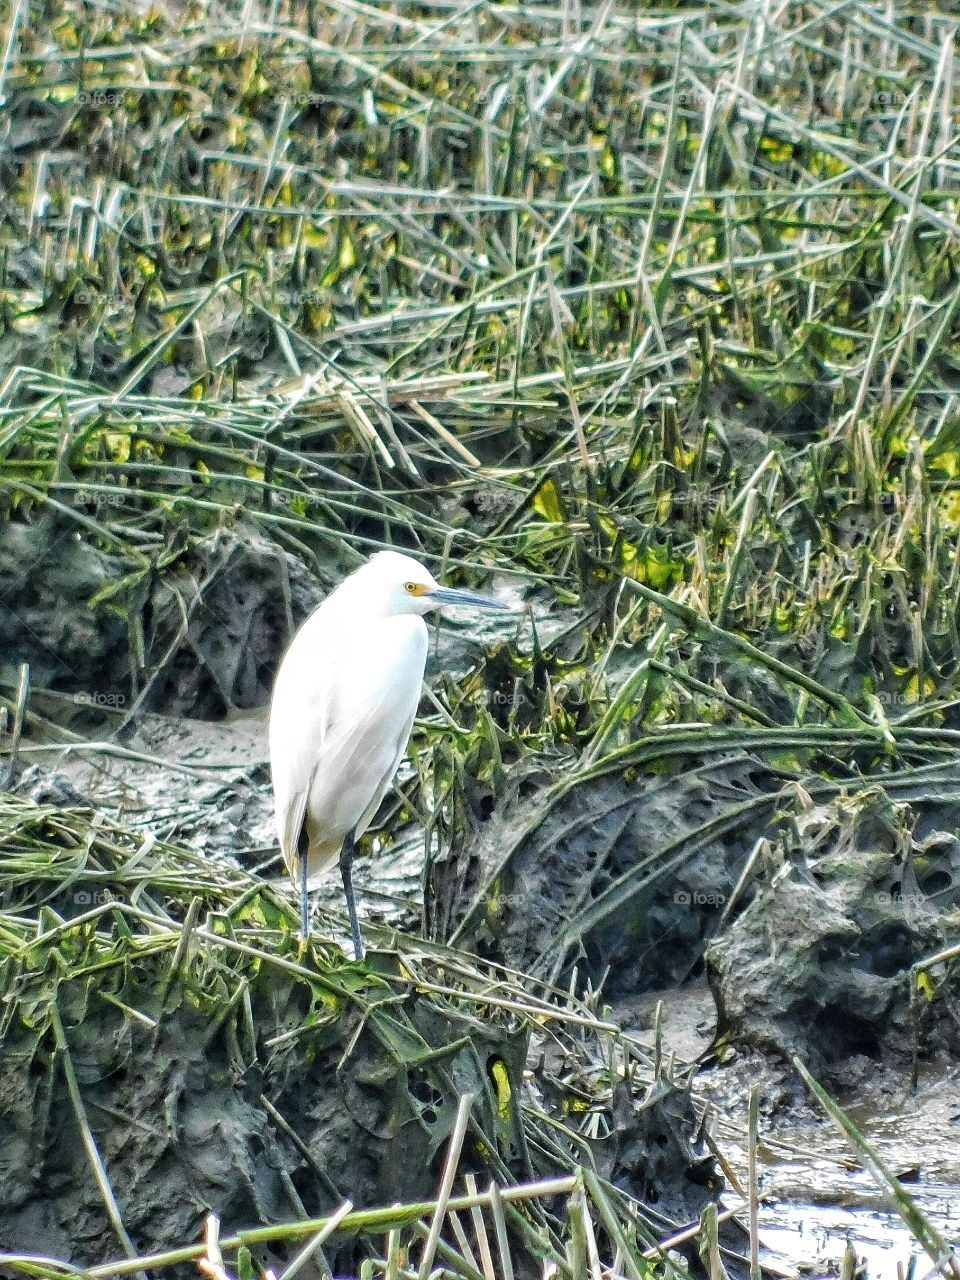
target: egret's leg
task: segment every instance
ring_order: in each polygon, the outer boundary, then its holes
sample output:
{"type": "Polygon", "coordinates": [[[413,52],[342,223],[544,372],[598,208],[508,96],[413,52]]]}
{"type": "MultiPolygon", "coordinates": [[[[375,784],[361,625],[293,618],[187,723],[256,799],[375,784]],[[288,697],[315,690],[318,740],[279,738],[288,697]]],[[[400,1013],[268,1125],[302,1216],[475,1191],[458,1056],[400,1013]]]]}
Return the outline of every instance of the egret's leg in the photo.
{"type": "Polygon", "coordinates": [[[300,881],[301,936],[305,943],[309,937],[309,913],[308,878],[308,859],[309,841],[306,830],[306,823],[303,823],[298,841],[298,850],[300,881]]]}
{"type": "Polygon", "coordinates": [[[355,849],[354,834],[352,830],[346,835],[340,856],[339,863],[351,927],[355,957],[358,961],[363,959],[363,945],[352,883],[352,865],[355,849]]]}
{"type": "Polygon", "coordinates": [[[302,855],[300,859],[300,896],[301,918],[301,936],[305,942],[309,936],[309,913],[308,876],[307,857],[302,855]]]}

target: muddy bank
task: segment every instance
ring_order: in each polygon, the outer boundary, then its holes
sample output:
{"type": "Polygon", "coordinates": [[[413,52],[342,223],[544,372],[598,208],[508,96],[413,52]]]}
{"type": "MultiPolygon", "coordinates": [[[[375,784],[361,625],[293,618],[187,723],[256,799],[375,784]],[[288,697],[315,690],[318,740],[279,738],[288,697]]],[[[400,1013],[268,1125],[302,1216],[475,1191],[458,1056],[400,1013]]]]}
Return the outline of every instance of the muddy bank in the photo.
{"type": "Polygon", "coordinates": [[[765,827],[783,776],[757,757],[743,757],[657,776],[619,767],[581,780],[526,763],[515,770],[478,820],[472,837],[436,860],[430,868],[431,919],[438,934],[524,970],[543,972],[557,980],[575,955],[583,973],[614,998],[679,983],[701,972],[704,940],[715,927],[757,833],[765,827]]]}
{"type": "Polygon", "coordinates": [[[734,1043],[775,1050],[785,1056],[798,1052],[811,1068],[850,1088],[856,1060],[863,1056],[910,1074],[916,1060],[933,1056],[950,1062],[960,1046],[960,987],[955,969],[935,975],[923,971],[922,962],[956,941],[956,910],[960,900],[960,842],[951,831],[934,831],[923,840],[914,834],[916,817],[890,801],[879,787],[817,806],[799,789],[783,807],[780,833],[758,849],[757,888],[748,906],[712,940],[706,954],[708,975],[718,1006],[720,1035],[734,1043]]]}
{"type": "MultiPolygon", "coordinates": [[[[372,951],[363,966],[346,961],[321,912],[315,941],[305,951],[295,937],[296,905],[261,880],[109,822],[100,815],[5,798],[0,806],[0,978],[4,1003],[0,1112],[8,1140],[0,1157],[0,1248],[93,1264],[124,1252],[160,1250],[196,1240],[211,1208],[225,1231],[323,1214],[349,1198],[366,1207],[433,1196],[461,1098],[474,1096],[460,1169],[505,1184],[555,1175],[573,1166],[588,1143],[598,1174],[649,1207],[654,1224],[687,1222],[723,1189],[711,1155],[698,1138],[699,1123],[688,1088],[651,1073],[644,1055],[628,1047],[630,1071],[606,1030],[581,1007],[568,1028],[563,1009],[554,1005],[548,1028],[528,1009],[537,994],[453,957],[451,964],[413,945],[372,951]],[[114,1214],[95,1164],[105,1171],[118,1209],[114,1214]],[[622,1081],[611,1098],[608,1072],[614,1059],[622,1081]]],[[[354,1269],[363,1253],[347,1243],[338,1263],[354,1269]]],[[[263,1255],[257,1266],[286,1264],[292,1255],[263,1255]]]]}
{"type": "MultiPolygon", "coordinates": [[[[878,784],[851,792],[834,786],[833,798],[816,803],[802,785],[750,754],[652,776],[619,769],[579,779],[519,768],[461,849],[452,849],[430,864],[431,918],[439,935],[525,971],[567,981],[574,965],[580,982],[600,986],[612,1001],[684,983],[707,972],[720,1016],[718,1035],[724,1044],[761,1047],[789,1058],[794,1052],[841,1087],[847,1059],[861,1054],[910,1071],[915,1060],[956,1050],[960,986],[955,963],[933,976],[914,968],[956,940],[955,914],[960,901],[960,844],[954,834],[957,805],[943,794],[943,779],[927,784],[916,774],[911,805],[894,802],[878,784]]],[[[821,795],[832,788],[812,779],[821,795]]]]}
{"type": "MultiPolygon", "coordinates": [[[[78,537],[75,525],[47,517],[32,523],[0,522],[0,648],[3,677],[9,685],[19,662],[29,662],[33,685],[69,694],[96,708],[163,710],[166,714],[216,719],[233,709],[258,707],[266,703],[276,664],[294,628],[323,596],[323,581],[308,573],[300,561],[266,538],[254,525],[240,521],[201,539],[176,539],[161,571],[119,552],[108,552],[78,537]]],[[[339,567],[331,566],[328,587],[339,567]]]]}
{"type": "MultiPolygon", "coordinates": [[[[861,1100],[874,1073],[933,1069],[939,1053],[955,1051],[956,986],[950,969],[925,976],[915,966],[950,942],[960,880],[955,799],[946,776],[893,776],[888,790],[855,795],[762,749],[671,755],[663,733],[654,767],[642,756],[580,776],[534,756],[494,778],[470,778],[473,831],[465,841],[431,842],[428,912],[431,931],[485,960],[503,961],[534,976],[601,987],[616,1022],[647,1035],[650,1021],[634,1017],[637,999],[656,989],[671,1007],[707,975],[710,1029],[686,1061],[719,1053],[722,1065],[694,1072],[694,1099],[718,1103],[722,1124],[742,1120],[729,1092],[751,1078],[762,1086],[765,1123],[787,1143],[793,1126],[807,1125],[810,1149],[822,1150],[824,1127],[809,1116],[797,1078],[775,1064],[796,1051],[850,1104],[861,1100]]],[[[123,1216],[143,1249],[197,1234],[205,1206],[217,1204],[226,1227],[329,1209],[344,1190],[367,1204],[432,1193],[453,1110],[452,1094],[376,1063],[383,1047],[345,1013],[335,1034],[294,981],[282,1000],[251,983],[240,1001],[257,1033],[226,1019],[211,1038],[175,978],[158,1013],[158,974],[143,971],[113,990],[104,1017],[91,1011],[102,995],[65,998],[65,1036],[89,1096],[89,1129],[132,1199],[123,1216]],[[425,1135],[395,1182],[382,1175],[411,1124],[425,1135]],[[164,1044],[147,1035],[137,1013],[166,1027],[164,1044]]],[[[39,801],[65,807],[87,802],[163,839],[181,841],[218,865],[242,865],[278,879],[276,893],[292,901],[275,854],[262,717],[231,712],[243,696],[263,702],[263,679],[235,660],[256,630],[257,605],[246,616],[254,631],[221,632],[221,648],[205,647],[203,627],[153,677],[134,722],[116,737],[126,711],[39,693],[33,705],[54,721],[187,771],[103,752],[32,756],[43,735],[25,737],[21,790],[39,801]],[[149,716],[142,709],[154,694],[174,710],[226,717],[218,722],[149,716]]],[[[610,1130],[592,1152],[605,1176],[667,1222],[691,1221],[721,1186],[690,1093],[668,1087],[642,1097],[617,1091],[593,1111],[610,1130]]],[[[101,1260],[113,1237],[99,1199],[80,1156],[60,1145],[45,1150],[31,1172],[0,1187],[11,1207],[10,1233],[34,1233],[40,1250],[60,1255],[75,1221],[83,1259],[101,1260]]],[[[390,821],[391,844],[360,860],[358,878],[364,919],[419,932],[423,828],[390,821]]],[[[490,1060],[509,1062],[511,1095],[527,1068],[549,1115],[567,1118],[579,1097],[567,1061],[556,1062],[535,1042],[519,1051],[496,1025],[490,1042],[469,1033],[482,1063],[459,1061],[456,1090],[491,1087],[490,1060]]],[[[53,1135],[77,1123],[73,1104],[49,1065],[42,1095],[36,1054],[57,1057],[48,1039],[31,1056],[17,1043],[13,1058],[26,1069],[9,1100],[13,1110],[43,1115],[53,1135]]],[[[806,1164],[792,1184],[773,1163],[764,1173],[769,1226],[784,1202],[803,1205],[832,1196],[806,1164]]],[[[520,1136],[506,1132],[494,1098],[488,1116],[500,1128],[494,1148],[512,1177],[526,1173],[520,1136]]],[[[449,1020],[420,1026],[411,1008],[421,1052],[445,1051],[459,1037],[449,1020]]],[[[431,660],[469,664],[477,642],[449,627],[431,660]]],[[[13,1169],[21,1171],[40,1130],[21,1132],[13,1169]]],[[[340,888],[335,875],[321,887],[320,900],[339,914],[340,888]]],[[[115,660],[109,647],[92,658],[102,672],[115,660]]],[[[467,1152],[478,1172],[486,1169],[477,1145],[467,1152]]],[[[324,936],[338,938],[339,920],[327,917],[324,936]]],[[[226,573],[219,580],[232,599],[239,585],[226,573]]],[[[218,987],[227,1004],[240,987],[218,987]]]]}
{"type": "Polygon", "coordinates": [[[221,960],[198,946],[181,977],[170,973],[169,958],[128,957],[120,970],[112,967],[95,982],[60,981],[54,1023],[44,1029],[15,1016],[4,1037],[0,1106],[6,1137],[0,1171],[0,1248],[34,1252],[84,1265],[116,1255],[120,1247],[79,1133],[87,1127],[115,1189],[123,1224],[137,1250],[150,1252],[200,1238],[206,1213],[213,1208],[227,1233],[242,1227],[331,1212],[348,1197],[365,1206],[431,1197],[438,1178],[437,1158],[451,1129],[459,1093],[472,1092],[479,1097],[477,1134],[499,1135],[498,1151],[515,1160],[517,1139],[508,1119],[484,1112],[486,1060],[497,1061],[516,1088],[525,1055],[524,1042],[491,1023],[471,1025],[469,1044],[463,1043],[463,1025],[411,997],[401,1020],[364,1012],[363,1003],[388,994],[345,974],[350,997],[319,975],[314,984],[265,966],[260,974],[232,975],[221,960]],[[440,1052],[440,1072],[415,1065],[418,1056],[440,1052]],[[65,1086],[65,1071],[74,1073],[83,1114],[65,1086]]]}
{"type": "MultiPolygon", "coordinates": [[[[206,1204],[223,1205],[227,1222],[251,1221],[250,1215],[296,1216],[291,1187],[309,1213],[336,1196],[289,1134],[254,1095],[257,1087],[302,1139],[322,1171],[360,1180],[373,1197],[385,1192],[362,1152],[371,1145],[342,1131],[347,1119],[324,1112],[333,1057],[343,1054],[342,1031],[310,1025],[317,995],[281,978],[282,1000],[256,995],[254,1027],[260,1028],[254,1057],[232,1016],[209,1037],[183,1016],[183,994],[172,997],[161,1050],[138,1019],[125,1020],[114,1004],[83,1011],[104,1034],[92,1047],[82,1036],[76,1043],[91,1128],[123,1174],[128,1158],[152,1157],[160,1142],[169,1151],[150,1171],[167,1189],[176,1185],[167,1160],[190,1190],[178,1200],[175,1222],[160,1215],[147,1178],[134,1181],[133,1221],[195,1230],[206,1204]],[[185,1135],[216,1155],[208,1160],[176,1152],[185,1135]],[[156,1055],[158,1071],[145,1081],[143,1063],[156,1055]],[[286,1049],[263,1044],[291,1032],[286,1049]],[[151,1103],[141,1114],[135,1101],[142,1091],[151,1103]],[[243,1068],[237,1066],[231,1039],[239,1045],[243,1068]],[[171,1104],[179,1126],[166,1128],[171,1104]],[[223,1181],[232,1160],[239,1173],[223,1181]],[[122,1114],[117,1126],[104,1106],[122,1114]],[[356,1148],[348,1157],[341,1139],[356,1148]]],[[[638,1097],[618,1120],[612,1141],[594,1152],[607,1174],[654,1209],[664,1197],[677,1221],[694,1215],[716,1176],[702,1147],[691,1145],[704,1103],[712,1105],[712,1134],[742,1182],[748,1083],[761,1088],[761,1223],[766,1241],[788,1259],[839,1260],[847,1232],[874,1263],[873,1276],[896,1278],[878,1263],[908,1257],[907,1243],[870,1180],[820,1114],[789,1067],[735,1035],[726,1037],[722,1063],[693,1071],[694,1112],[685,1098],[672,1093],[654,1112],[637,1111],[638,1097]],[[820,1230],[818,1251],[812,1252],[811,1231],[820,1230]]],[[[951,1131],[955,1082],[941,1068],[921,1063],[920,1093],[910,1092],[908,1074],[884,1067],[882,1060],[861,1054],[848,1057],[833,1082],[871,1139],[879,1141],[895,1171],[919,1170],[913,1189],[936,1220],[947,1226],[960,1171],[952,1168],[942,1141],[951,1131]]],[[[42,1103],[53,1149],[40,1174],[24,1177],[25,1149],[12,1164],[18,1180],[7,1189],[18,1214],[15,1229],[43,1230],[50,1245],[72,1226],[43,1195],[47,1182],[66,1205],[86,1168],[76,1153],[68,1160],[59,1136],[76,1124],[62,1080],[30,1070],[21,1051],[16,1070],[26,1069],[30,1104],[42,1103]]],[[[168,822],[200,822],[193,835],[228,865],[229,821],[219,823],[216,794],[233,789],[259,805],[268,842],[269,805],[265,779],[238,769],[227,781],[215,774],[199,790],[197,776],[170,774],[104,756],[99,769],[84,763],[87,784],[100,775],[105,797],[126,772],[128,802],[154,773],[156,795],[139,797],[145,831],[171,779],[177,777],[184,803],[194,789],[192,813],[172,801],[168,822]]],[[[718,1031],[714,998],[702,979],[681,987],[672,984],[641,997],[621,994],[607,1014],[653,1050],[655,1007],[662,1002],[664,1056],[690,1065],[708,1057],[718,1031]]],[[[867,827],[890,813],[873,802],[862,805],[863,823],[851,822],[848,810],[816,812],[820,826],[803,831],[812,869],[819,880],[842,833],[863,856],[867,827]]],[[[541,1103],[561,1115],[591,1080],[568,1056],[542,1052],[534,1041],[530,1055],[541,1103]]],[[[182,741],[193,760],[214,757],[240,765],[252,756],[259,731],[256,721],[209,727],[182,741]]],[[[366,1125],[384,1096],[406,1095],[394,1076],[374,1071],[375,1083],[337,1082],[332,1089],[349,1101],[357,1088],[366,1106],[344,1106],[352,1124],[366,1125]]],[[[94,1184],[87,1180],[78,1212],[89,1229],[90,1258],[117,1254],[94,1184]]],[[[149,1017],[155,1012],[154,980],[144,973],[107,993],[149,1017]]],[[[398,898],[415,901],[422,842],[416,838],[406,853],[407,873],[396,886],[398,898]]],[[[910,844],[891,839],[886,856],[920,861],[923,874],[930,867],[910,844]]],[[[758,862],[757,896],[764,894],[766,870],[791,880],[773,854],[758,862]]],[[[339,912],[340,890],[334,875],[320,897],[339,912]]],[[[433,1109],[437,1095],[423,1091],[417,1105],[433,1109]]],[[[71,1012],[64,1027],[71,1046],[76,1023],[71,1012]]],[[[288,897],[291,920],[296,906],[281,880],[277,890],[288,897]]],[[[373,894],[364,902],[364,912],[378,912],[373,894]]],[[[365,864],[378,883],[382,864],[365,864]]],[[[19,1112],[28,1102],[26,1092],[13,1102],[19,1112]]],[[[365,1049],[355,1061],[374,1068],[365,1049]]],[[[182,914],[189,904],[189,890],[176,910],[182,914]]],[[[448,1025],[440,1040],[457,1039],[448,1025]]]]}

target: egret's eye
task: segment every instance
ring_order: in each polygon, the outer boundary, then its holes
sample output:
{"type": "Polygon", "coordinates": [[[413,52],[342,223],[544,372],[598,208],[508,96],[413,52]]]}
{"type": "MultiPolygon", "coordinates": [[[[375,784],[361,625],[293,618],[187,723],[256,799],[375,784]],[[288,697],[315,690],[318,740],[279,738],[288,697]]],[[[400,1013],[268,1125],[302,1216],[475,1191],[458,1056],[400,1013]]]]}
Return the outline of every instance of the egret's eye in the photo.
{"type": "Polygon", "coordinates": [[[405,589],[408,593],[415,594],[416,592],[416,584],[412,582],[407,582],[405,585],[405,589]]]}

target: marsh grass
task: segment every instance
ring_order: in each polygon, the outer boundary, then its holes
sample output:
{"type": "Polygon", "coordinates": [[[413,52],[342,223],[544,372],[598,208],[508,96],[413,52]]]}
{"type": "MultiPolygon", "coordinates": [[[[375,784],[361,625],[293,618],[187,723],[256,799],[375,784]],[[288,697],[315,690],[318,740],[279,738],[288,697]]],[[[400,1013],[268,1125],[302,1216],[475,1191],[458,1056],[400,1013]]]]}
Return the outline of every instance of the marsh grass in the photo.
{"type": "Polygon", "coordinates": [[[779,11],[706,5],[695,11],[453,5],[398,12],[346,3],[264,14],[222,6],[105,14],[68,6],[53,38],[20,13],[3,72],[11,141],[37,133],[6,166],[5,378],[0,391],[0,493],[6,519],[47,519],[123,557],[129,569],[93,607],[136,612],[145,575],[169,572],[192,544],[242,511],[279,543],[328,574],[377,545],[400,543],[454,573],[520,573],[576,609],[576,672],[591,671],[591,718],[569,725],[570,667],[548,652],[539,675],[539,737],[594,755],[645,720],[874,724],[882,737],[902,714],[929,727],[942,723],[958,672],[956,258],[952,24],[930,10],[896,21],[864,4],[779,11]],[[623,686],[603,656],[648,640],[662,614],[653,669],[623,686]],[[756,666],[765,667],[786,695],[774,707],[756,666]]]}
{"type": "MultiPolygon", "coordinates": [[[[119,561],[123,572],[85,606],[128,621],[132,668],[147,681],[164,656],[142,652],[142,588],[199,555],[215,531],[245,519],[327,579],[383,544],[410,548],[456,580],[509,574],[532,586],[533,619],[466,681],[440,681],[444,713],[420,721],[414,738],[427,809],[447,836],[463,827],[468,780],[496,781],[520,757],[538,753],[568,786],[605,768],[670,768],[688,759],[746,749],[827,790],[882,775],[892,796],[951,795],[960,667],[960,407],[956,21],[932,6],[721,4],[689,5],[446,3],[383,7],[358,1],[95,6],[69,0],[50,13],[16,2],[0,62],[4,141],[0,243],[0,523],[47,523],[52,551],[76,535],[119,561]],[[563,608],[563,633],[541,645],[535,614],[563,608]]],[[[197,923],[245,888],[241,874],[153,851],[135,902],[91,912],[86,945],[179,952],[188,922],[212,949],[228,937],[197,923]],[[184,914],[171,916],[153,896],[158,884],[184,914]]],[[[113,849],[116,837],[65,815],[32,816],[6,805],[24,847],[4,864],[6,894],[40,893],[0,921],[8,965],[80,927],[49,914],[42,897],[72,874],[62,849],[113,849]]],[[[621,1205],[587,1179],[570,1192],[569,1232],[546,1268],[597,1274],[593,1209],[616,1244],[613,1272],[645,1273],[621,1205]]],[[[484,1191],[495,1230],[479,1231],[477,1196],[458,1205],[473,1225],[444,1238],[444,1264],[460,1275],[506,1275],[500,1199],[484,1191]]],[[[390,940],[437,999],[474,981],[390,940]]],[[[262,963],[297,964],[282,902],[268,940],[242,941],[262,963]]],[[[385,1217],[385,1274],[404,1275],[404,1214],[385,1217]]],[[[528,988],[496,979],[516,1017],[544,1016],[528,988]]],[[[31,725],[15,669],[4,670],[11,720],[31,725]]],[[[136,850],[120,841],[128,888],[138,880],[136,850]]],[[[7,609],[43,566],[25,565],[7,609]]]]}
{"type": "MultiPolygon", "coordinates": [[[[250,1275],[250,1248],[287,1242],[315,1247],[328,1222],[304,1216],[221,1240],[219,1255],[202,1242],[178,1242],[148,1258],[138,1255],[125,1225],[123,1206],[133,1191],[114,1182],[94,1130],[103,1132],[105,1119],[83,1024],[119,1013],[160,1058],[164,1037],[185,1035],[178,1020],[187,1006],[206,1014],[205,1044],[227,1044],[239,1080],[257,1063],[265,1090],[274,1064],[288,1053],[321,1054],[337,1021],[359,1014],[338,1070],[349,1074],[351,1057],[363,1030],[375,1036],[386,1059],[426,1075],[440,1104],[456,1110],[438,1202],[346,1211],[336,1230],[361,1237],[378,1257],[381,1237],[399,1230],[404,1256],[421,1253],[420,1274],[431,1274],[434,1257],[454,1276],[490,1275],[489,1257],[500,1258],[494,1274],[507,1275],[509,1260],[569,1273],[568,1219],[588,1205],[629,1275],[645,1274],[662,1238],[681,1225],[637,1207],[596,1173],[589,1140],[609,1131],[612,1090],[624,1078],[637,1090],[664,1078],[647,1051],[585,1001],[448,949],[374,928],[368,965],[346,963],[337,944],[323,940],[344,922],[326,919],[308,950],[296,938],[296,901],[254,876],[213,862],[83,811],[45,808],[10,797],[0,802],[0,873],[4,887],[0,923],[0,980],[3,1040],[33,1061],[37,1077],[61,1075],[87,1164],[123,1256],[82,1272],[91,1275],[142,1274],[228,1253],[250,1275]],[[456,1093],[463,1074],[453,1061],[481,1023],[552,1046],[579,1102],[567,1120],[547,1106],[538,1086],[515,1076],[512,1087],[477,1059],[477,1096],[456,1093]],[[305,1008],[287,1030],[283,1012],[273,1028],[252,1013],[268,986],[279,1011],[288,987],[305,1008]],[[461,1037],[434,1047],[424,1039],[415,1010],[417,1003],[462,1031],[461,1037]],[[480,1160],[491,1180],[482,1192],[460,1172],[460,1153],[468,1136],[474,1173],[480,1160]],[[512,1176],[502,1155],[511,1130],[527,1178],[512,1176]],[[455,1215],[470,1211],[472,1247],[455,1215]],[[427,1244],[417,1243],[420,1222],[427,1224],[427,1244]],[[486,1209],[488,1226],[472,1211],[486,1209]]],[[[0,1265],[29,1275],[73,1274],[67,1263],[9,1252],[0,1255],[0,1265]]],[[[259,1101],[281,1131],[292,1134],[289,1123],[264,1094],[259,1101]]],[[[380,1258],[386,1274],[400,1274],[388,1258],[380,1258]]]]}

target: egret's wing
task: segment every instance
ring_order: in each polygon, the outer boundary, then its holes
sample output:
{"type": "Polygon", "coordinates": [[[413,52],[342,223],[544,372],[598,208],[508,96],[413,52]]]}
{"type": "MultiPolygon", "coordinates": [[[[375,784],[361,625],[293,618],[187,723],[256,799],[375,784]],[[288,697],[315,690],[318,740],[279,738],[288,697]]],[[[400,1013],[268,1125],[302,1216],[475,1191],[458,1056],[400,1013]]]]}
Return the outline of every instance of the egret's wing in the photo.
{"type": "Polygon", "coordinates": [[[300,848],[301,836],[305,820],[309,786],[289,793],[288,800],[282,811],[278,803],[276,818],[278,827],[279,842],[285,862],[292,872],[296,865],[296,858],[300,848]]]}
{"type": "Polygon", "coordinates": [[[320,780],[332,811],[350,807],[353,787],[359,808],[335,834],[340,837],[363,815],[375,793],[389,781],[407,739],[419,698],[426,641],[424,630],[422,647],[393,643],[384,635],[376,645],[369,640],[345,646],[342,636],[308,638],[308,623],[292,644],[278,674],[270,718],[270,754],[277,808],[277,830],[287,867],[295,868],[298,840],[312,793],[320,780]]]}
{"type": "Polygon", "coordinates": [[[322,791],[331,797],[332,808],[339,808],[336,800],[347,800],[351,787],[360,784],[361,806],[349,826],[363,814],[374,791],[389,782],[408,737],[413,717],[410,713],[398,727],[394,722],[386,733],[382,729],[385,709],[389,710],[389,692],[382,689],[367,689],[364,697],[339,698],[337,682],[331,679],[323,695],[311,706],[291,704],[275,708],[271,718],[271,764],[275,790],[277,831],[282,853],[289,868],[295,869],[301,833],[311,795],[322,776],[322,791]],[[374,778],[367,776],[372,767],[374,778]]]}
{"type": "Polygon", "coordinates": [[[291,716],[292,706],[280,704],[275,699],[271,709],[270,732],[270,748],[271,768],[275,798],[275,816],[278,838],[284,859],[291,872],[295,867],[299,841],[306,814],[307,801],[319,758],[308,725],[299,716],[294,720],[291,716]]]}
{"type": "Polygon", "coordinates": [[[291,870],[295,867],[299,840],[306,814],[308,799],[329,735],[338,684],[342,681],[342,654],[330,652],[329,627],[325,627],[325,609],[322,605],[296,635],[279,669],[271,701],[269,735],[271,769],[275,798],[277,835],[285,861],[291,870]]]}

